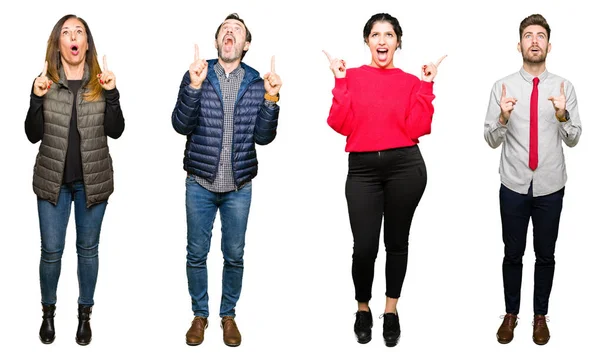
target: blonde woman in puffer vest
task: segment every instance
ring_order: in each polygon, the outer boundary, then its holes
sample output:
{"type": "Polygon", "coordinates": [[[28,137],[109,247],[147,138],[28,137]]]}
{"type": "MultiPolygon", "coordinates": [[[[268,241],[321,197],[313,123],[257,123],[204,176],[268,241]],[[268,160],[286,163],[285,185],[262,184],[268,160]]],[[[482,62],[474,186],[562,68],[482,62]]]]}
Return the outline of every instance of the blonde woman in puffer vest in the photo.
{"type": "Polygon", "coordinates": [[[29,109],[25,123],[27,138],[33,143],[41,142],[34,166],[33,189],[37,197],[41,239],[40,281],[43,318],[39,333],[40,339],[44,344],[51,344],[55,338],[54,318],[57,298],[57,287],[61,269],[61,259],[65,244],[65,237],[72,204],[74,204],[77,234],[76,245],[78,257],[77,273],[79,282],[78,315],[79,321],[76,333],[76,341],[80,346],[89,344],[92,336],[90,319],[98,270],[98,249],[101,226],[108,199],[113,190],[113,170],[106,137],[119,138],[124,129],[124,120],[120,105],[115,75],[107,68],[106,56],[103,60],[103,69],[100,68],[93,38],[87,23],[76,15],[66,15],[56,23],[48,40],[45,63],[42,73],[34,80],[29,109]]]}

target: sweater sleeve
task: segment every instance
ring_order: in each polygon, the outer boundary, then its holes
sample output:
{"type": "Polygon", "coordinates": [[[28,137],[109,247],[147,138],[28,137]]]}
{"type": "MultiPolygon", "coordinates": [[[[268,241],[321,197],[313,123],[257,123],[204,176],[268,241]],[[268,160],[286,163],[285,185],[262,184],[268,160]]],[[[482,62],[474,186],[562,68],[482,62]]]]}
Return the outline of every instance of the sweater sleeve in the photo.
{"type": "Polygon", "coordinates": [[[328,119],[327,120],[328,125],[337,132],[343,135],[348,136],[352,133],[354,124],[353,114],[351,110],[351,97],[348,90],[347,82],[347,78],[335,78],[335,85],[332,91],[333,95],[333,100],[328,119]]]}
{"type": "Polygon", "coordinates": [[[411,139],[417,142],[419,137],[430,134],[434,108],[432,102],[435,98],[433,91],[433,82],[419,81],[416,91],[411,91],[410,108],[407,125],[408,133],[411,139]]]}
{"type": "Polygon", "coordinates": [[[43,136],[44,130],[43,103],[43,98],[36,95],[32,92],[30,96],[30,105],[27,114],[25,122],[25,131],[28,139],[31,143],[35,143],[41,140],[43,136]]]}
{"type": "Polygon", "coordinates": [[[122,111],[120,105],[120,96],[118,91],[115,87],[115,89],[105,91],[106,108],[105,109],[104,126],[105,134],[111,138],[116,139],[120,137],[124,130],[125,123],[122,111]]]}

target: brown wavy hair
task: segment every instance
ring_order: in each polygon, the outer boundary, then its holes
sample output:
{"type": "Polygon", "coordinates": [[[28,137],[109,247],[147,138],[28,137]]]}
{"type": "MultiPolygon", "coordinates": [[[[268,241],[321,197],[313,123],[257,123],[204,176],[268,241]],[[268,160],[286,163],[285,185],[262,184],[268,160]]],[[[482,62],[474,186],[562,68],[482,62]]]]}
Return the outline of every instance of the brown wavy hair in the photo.
{"type": "Polygon", "coordinates": [[[520,39],[522,39],[525,28],[531,25],[538,25],[542,27],[546,30],[549,42],[551,29],[546,19],[540,14],[533,14],[522,20],[519,29],[519,33],[520,39]]]}
{"type": "Polygon", "coordinates": [[[95,101],[99,99],[103,91],[99,81],[94,81],[101,72],[96,49],[92,34],[86,21],[75,15],[69,14],[62,17],[55,25],[48,39],[46,55],[46,61],[48,62],[47,77],[57,84],[59,80],[59,69],[62,65],[59,49],[59,43],[63,25],[69,19],[74,18],[80,21],[83,25],[85,29],[87,38],[88,48],[85,59],[86,64],[88,65],[90,78],[88,82],[85,86],[85,92],[82,97],[87,101],[95,101]]]}

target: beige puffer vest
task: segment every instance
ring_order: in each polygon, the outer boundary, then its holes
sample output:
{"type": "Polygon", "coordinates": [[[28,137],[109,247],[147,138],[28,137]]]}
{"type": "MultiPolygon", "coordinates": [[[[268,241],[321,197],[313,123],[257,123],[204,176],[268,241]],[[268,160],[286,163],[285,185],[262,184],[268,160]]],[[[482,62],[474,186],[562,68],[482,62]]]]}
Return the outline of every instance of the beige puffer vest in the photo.
{"type": "MultiPolygon", "coordinates": [[[[73,106],[73,95],[69,89],[67,80],[62,68],[59,68],[60,78],[59,83],[53,83],[44,97],[43,109],[44,121],[44,132],[34,168],[33,187],[35,194],[40,198],[49,201],[55,205],[57,204],[63,177],[68,141],[69,128],[73,106]]],[[[107,200],[114,190],[112,162],[109,153],[107,138],[104,132],[105,99],[101,97],[98,101],[90,102],[83,100],[83,94],[88,90],[84,88],[89,80],[89,70],[86,63],[82,84],[76,98],[77,121],[80,138],[80,148],[87,207],[107,200]]]]}

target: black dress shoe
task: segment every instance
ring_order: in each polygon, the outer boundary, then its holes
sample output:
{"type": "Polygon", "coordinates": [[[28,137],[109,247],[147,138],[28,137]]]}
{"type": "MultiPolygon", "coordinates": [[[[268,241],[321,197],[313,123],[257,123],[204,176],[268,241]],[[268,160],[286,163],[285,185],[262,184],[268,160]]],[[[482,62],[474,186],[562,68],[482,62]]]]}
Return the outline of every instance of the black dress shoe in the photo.
{"type": "Polygon", "coordinates": [[[92,311],[92,307],[83,305],[80,304],[78,308],[78,317],[79,321],[76,336],[76,340],[77,344],[84,346],[89,344],[91,342],[92,334],[90,323],[90,319],[92,311]]]}
{"type": "Polygon", "coordinates": [[[55,305],[42,305],[43,315],[43,320],[39,332],[39,337],[42,343],[47,344],[51,344],[55,339],[55,330],[54,323],[55,309],[55,305]]]}
{"type": "Polygon", "coordinates": [[[399,318],[397,314],[393,313],[386,313],[382,315],[384,320],[383,327],[383,336],[386,346],[391,347],[396,346],[399,340],[401,331],[400,329],[399,318]]]}
{"type": "Polygon", "coordinates": [[[372,337],[372,333],[371,329],[373,325],[373,321],[372,314],[369,309],[369,311],[356,311],[356,318],[354,326],[354,330],[358,343],[363,344],[370,342],[372,337]]]}

